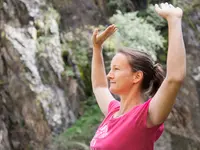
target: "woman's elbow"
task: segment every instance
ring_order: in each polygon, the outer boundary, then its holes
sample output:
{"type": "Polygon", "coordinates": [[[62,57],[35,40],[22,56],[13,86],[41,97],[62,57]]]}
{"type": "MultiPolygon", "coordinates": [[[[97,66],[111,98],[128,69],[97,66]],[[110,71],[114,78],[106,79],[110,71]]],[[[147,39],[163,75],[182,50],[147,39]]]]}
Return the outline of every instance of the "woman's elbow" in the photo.
{"type": "Polygon", "coordinates": [[[167,75],[166,78],[169,82],[178,83],[182,84],[184,81],[186,76],[186,72],[182,72],[184,73],[181,73],[173,75],[167,75]]]}

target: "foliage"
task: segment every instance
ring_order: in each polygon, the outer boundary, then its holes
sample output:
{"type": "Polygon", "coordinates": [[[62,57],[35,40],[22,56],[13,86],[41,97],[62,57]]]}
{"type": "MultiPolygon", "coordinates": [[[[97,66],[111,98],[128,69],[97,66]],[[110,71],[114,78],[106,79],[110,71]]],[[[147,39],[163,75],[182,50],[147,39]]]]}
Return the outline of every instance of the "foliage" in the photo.
{"type": "Polygon", "coordinates": [[[122,1],[120,0],[108,0],[107,2],[107,6],[111,12],[112,14],[116,13],[116,10],[119,10],[123,12],[127,12],[131,10],[130,9],[129,6],[131,5],[127,5],[131,3],[129,0],[122,1]]]}
{"type": "Polygon", "coordinates": [[[115,24],[118,28],[118,32],[105,44],[106,48],[112,48],[117,49],[121,47],[129,47],[147,52],[148,53],[152,56],[155,61],[156,59],[156,52],[160,49],[164,48],[163,42],[164,44],[165,40],[161,35],[160,32],[155,29],[153,25],[149,24],[145,19],[138,17],[137,16],[138,13],[136,12],[127,13],[123,14],[119,11],[116,12],[118,13],[114,15],[110,18],[110,22],[115,24]]]}
{"type": "Polygon", "coordinates": [[[43,36],[47,36],[51,35],[52,26],[55,22],[54,21],[56,21],[56,23],[59,23],[60,21],[60,16],[55,9],[54,9],[50,7],[48,7],[46,11],[46,9],[44,10],[43,10],[42,14],[43,12],[43,17],[39,18],[37,18],[34,22],[35,27],[37,28],[37,37],[43,36]]]}
{"type": "Polygon", "coordinates": [[[43,18],[39,18],[34,21],[35,26],[37,29],[37,40],[36,38],[37,45],[37,49],[39,53],[43,53],[45,50],[45,46],[49,44],[51,42],[52,38],[51,33],[52,35],[51,31],[52,25],[54,22],[55,20],[58,23],[60,19],[60,18],[59,14],[53,9],[54,8],[48,7],[48,9],[43,12],[44,17],[43,18]]]}
{"type": "Polygon", "coordinates": [[[84,108],[85,112],[84,113],[79,120],[76,121],[74,125],[70,128],[69,128],[63,133],[58,137],[54,138],[56,142],[60,142],[65,141],[67,147],[68,146],[69,146],[71,142],[69,141],[77,142],[88,145],[94,135],[95,132],[98,125],[99,125],[103,118],[103,116],[99,108],[94,99],[94,97],[90,97],[89,99],[82,104],[84,108]]]}
{"type": "Polygon", "coordinates": [[[167,26],[167,24],[166,20],[161,17],[155,12],[154,7],[155,6],[151,5],[145,10],[141,11],[139,11],[137,16],[140,17],[144,18],[146,22],[147,21],[150,25],[151,23],[154,27],[155,28],[158,30],[162,29],[162,28],[167,26]]]}
{"type": "Polygon", "coordinates": [[[88,63],[87,50],[88,52],[88,32],[85,30],[84,29],[82,30],[78,28],[74,31],[68,32],[65,34],[64,35],[63,39],[65,40],[63,45],[63,49],[64,51],[68,51],[73,56],[75,60],[78,60],[77,63],[78,66],[86,66],[88,63]],[[70,49],[70,52],[69,51],[68,49],[70,49]]]}
{"type": "Polygon", "coordinates": [[[77,28],[76,30],[65,33],[62,36],[62,42],[63,40],[62,46],[63,56],[65,64],[65,68],[68,68],[68,72],[70,72],[69,68],[68,66],[72,67],[75,72],[74,74],[83,81],[85,86],[83,86],[85,92],[88,96],[92,95],[91,82],[90,78],[91,70],[91,64],[90,66],[91,59],[89,55],[90,45],[90,37],[89,39],[87,38],[92,36],[91,35],[88,28],[87,27],[83,29],[77,28]],[[74,67],[77,66],[79,67],[74,67]]]}
{"type": "Polygon", "coordinates": [[[143,19],[149,23],[149,24],[153,25],[156,30],[160,30],[161,31],[160,34],[165,38],[165,42],[164,40],[163,44],[165,46],[157,51],[157,55],[158,61],[164,65],[165,63],[166,65],[166,59],[167,53],[166,48],[168,44],[167,38],[168,40],[168,34],[167,21],[161,17],[155,12],[153,4],[152,6],[151,4],[148,8],[148,9],[141,11],[138,12],[137,16],[140,17],[145,18],[143,19]]]}
{"type": "Polygon", "coordinates": [[[63,150],[89,150],[89,146],[82,142],[72,141],[66,141],[65,139],[59,138],[61,139],[56,139],[53,144],[54,145],[49,146],[51,147],[47,149],[49,149],[56,150],[54,149],[63,150]]]}

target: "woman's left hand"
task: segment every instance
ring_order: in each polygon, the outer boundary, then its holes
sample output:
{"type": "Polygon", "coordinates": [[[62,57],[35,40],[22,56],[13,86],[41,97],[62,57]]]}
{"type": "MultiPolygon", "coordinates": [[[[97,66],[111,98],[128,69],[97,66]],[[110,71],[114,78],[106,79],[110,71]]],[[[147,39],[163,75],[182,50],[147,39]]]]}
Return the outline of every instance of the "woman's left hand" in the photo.
{"type": "Polygon", "coordinates": [[[181,8],[177,7],[175,7],[171,4],[165,3],[161,3],[160,6],[157,4],[155,5],[155,9],[156,11],[159,15],[167,20],[173,18],[180,18],[181,20],[183,13],[183,12],[181,8]]]}

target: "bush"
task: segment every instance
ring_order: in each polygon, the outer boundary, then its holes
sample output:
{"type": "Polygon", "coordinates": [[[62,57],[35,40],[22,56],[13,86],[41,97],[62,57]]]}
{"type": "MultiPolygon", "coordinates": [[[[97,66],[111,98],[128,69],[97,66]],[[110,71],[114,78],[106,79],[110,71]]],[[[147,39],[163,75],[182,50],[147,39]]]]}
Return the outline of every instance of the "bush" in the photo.
{"type": "Polygon", "coordinates": [[[153,25],[156,30],[160,30],[165,27],[167,26],[167,24],[166,20],[159,16],[155,11],[155,9],[153,5],[150,5],[148,8],[148,9],[141,11],[138,12],[137,16],[140,17],[144,18],[144,20],[148,23],[153,25]]]}
{"type": "Polygon", "coordinates": [[[63,133],[54,139],[55,146],[56,145],[60,145],[61,143],[61,146],[66,148],[72,146],[77,146],[85,148],[88,146],[92,138],[93,137],[98,126],[102,120],[103,118],[103,116],[95,100],[94,101],[94,97],[90,97],[89,99],[82,104],[84,108],[85,111],[83,115],[77,120],[73,126],[69,128],[63,133]]]}
{"type": "Polygon", "coordinates": [[[159,50],[164,48],[164,44],[165,40],[161,35],[160,32],[155,29],[153,25],[149,24],[145,19],[138,17],[137,16],[138,13],[136,12],[127,13],[123,14],[119,11],[116,12],[118,13],[114,15],[110,18],[110,22],[116,25],[118,29],[118,32],[109,40],[105,43],[106,50],[107,49],[117,49],[121,47],[128,47],[144,51],[150,54],[154,60],[157,60],[156,53],[159,50]]]}

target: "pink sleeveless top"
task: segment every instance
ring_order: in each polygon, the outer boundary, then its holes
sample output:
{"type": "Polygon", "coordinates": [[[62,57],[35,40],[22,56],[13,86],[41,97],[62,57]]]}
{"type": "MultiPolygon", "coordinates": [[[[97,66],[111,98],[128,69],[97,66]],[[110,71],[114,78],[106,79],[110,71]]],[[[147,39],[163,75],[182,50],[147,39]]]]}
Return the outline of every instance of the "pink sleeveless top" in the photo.
{"type": "Polygon", "coordinates": [[[153,150],[154,144],[154,143],[161,135],[164,129],[164,125],[162,124],[151,128],[147,128],[146,123],[148,113],[148,109],[151,98],[149,100],[142,104],[138,105],[133,108],[128,112],[121,116],[116,118],[113,117],[114,113],[117,112],[120,108],[120,102],[115,100],[111,101],[108,108],[108,114],[100,125],[97,131],[90,144],[90,149],[93,150],[153,150]]]}

